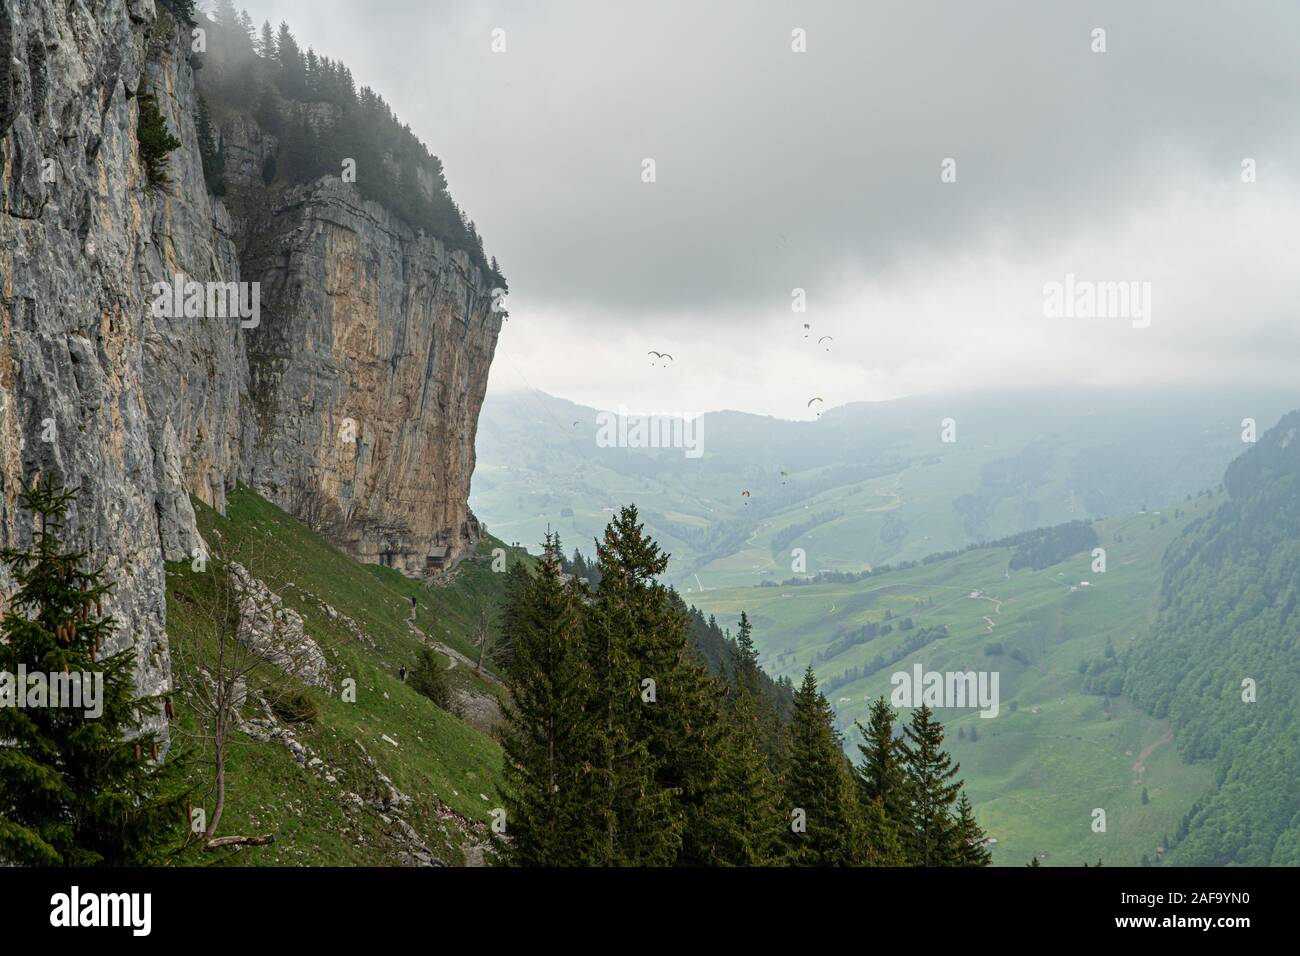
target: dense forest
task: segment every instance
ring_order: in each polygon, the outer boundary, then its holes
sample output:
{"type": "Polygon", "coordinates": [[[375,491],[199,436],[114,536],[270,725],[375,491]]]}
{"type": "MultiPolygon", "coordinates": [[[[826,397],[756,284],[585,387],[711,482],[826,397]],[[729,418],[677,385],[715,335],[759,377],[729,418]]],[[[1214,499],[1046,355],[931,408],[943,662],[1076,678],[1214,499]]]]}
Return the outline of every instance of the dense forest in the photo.
{"type": "Polygon", "coordinates": [[[846,758],[834,713],[809,667],[785,714],[766,688],[747,617],[742,613],[734,641],[660,583],[668,558],[644,532],[635,508],[628,507],[610,522],[597,548],[590,577],[573,576],[556,537],[548,536],[537,572],[515,567],[502,617],[504,642],[512,649],[506,676],[511,694],[502,741],[506,759],[508,839],[500,841],[501,859],[512,865],[859,865],[984,866],[990,861],[986,843],[957,777],[959,768],[943,748],[944,730],[925,707],[914,712],[899,736],[896,715],[882,697],[873,708],[856,767],[846,758]],[[727,658],[708,662],[704,654],[725,649],[727,658]],[[713,635],[701,642],[691,631],[713,635]]]}
{"type": "Polygon", "coordinates": [[[1013,545],[1014,549],[1008,565],[1011,570],[1026,568],[1038,570],[1057,564],[1077,553],[1096,547],[1098,540],[1095,530],[1087,522],[1075,521],[1047,528],[1029,531],[1009,538],[1004,543],[1013,545]]]}
{"type": "Polygon", "coordinates": [[[1295,732],[1300,723],[1300,413],[1291,412],[1227,469],[1224,482],[1229,498],[1212,513],[1192,523],[1166,552],[1160,606],[1149,636],[1133,649],[1126,668],[1126,690],[1137,704],[1172,721],[1181,753],[1189,759],[1217,761],[1216,786],[1192,810],[1177,831],[1171,861],[1188,865],[1300,865],[1300,740],[1295,732]]]}
{"type": "Polygon", "coordinates": [[[237,12],[231,0],[217,0],[212,20],[192,11],[192,3],[182,0],[168,4],[175,18],[199,23],[205,31],[206,51],[192,54],[200,97],[196,124],[209,190],[222,196],[232,188],[225,182],[222,128],[239,115],[252,120],[277,144],[261,170],[261,178],[268,187],[293,185],[354,171],[356,185],[363,197],[379,202],[411,226],[466,252],[496,287],[508,288],[495,259],[487,256],[476,226],[450,197],[441,162],[393,112],[383,98],[368,86],[359,86],[346,64],[301,47],[288,24],[255,26],[247,11],[237,12]]]}
{"type": "MultiPolygon", "coordinates": [[[[993,540],[979,540],[962,548],[929,554],[920,560],[881,564],[859,571],[821,570],[814,575],[788,578],[779,585],[785,587],[833,583],[842,584],[855,583],[871,577],[936,563],[975,550],[1010,547],[1013,551],[1008,565],[1010,570],[1025,568],[1037,570],[1056,564],[1077,553],[1095,547],[1098,543],[1096,532],[1088,521],[1073,521],[1053,526],[1033,529],[993,540]]],[[[762,581],[757,587],[776,587],[776,582],[762,581]]]]}

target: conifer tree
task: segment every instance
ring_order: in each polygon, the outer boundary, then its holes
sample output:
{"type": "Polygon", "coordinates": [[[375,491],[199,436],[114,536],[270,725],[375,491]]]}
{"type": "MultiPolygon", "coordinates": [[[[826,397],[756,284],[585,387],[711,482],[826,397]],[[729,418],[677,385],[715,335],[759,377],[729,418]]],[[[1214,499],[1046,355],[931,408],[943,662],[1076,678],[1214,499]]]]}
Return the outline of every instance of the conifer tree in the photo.
{"type": "Polygon", "coordinates": [[[138,98],[139,118],[137,128],[137,140],[141,158],[145,168],[147,179],[151,186],[163,186],[169,182],[166,161],[167,155],[181,146],[181,142],[171,134],[166,119],[158,107],[155,98],[149,94],[141,94],[138,98]]]}
{"type": "Polygon", "coordinates": [[[957,865],[969,867],[979,867],[991,865],[991,854],[985,845],[985,834],[975,819],[968,795],[963,791],[958,801],[957,809],[956,833],[958,841],[957,865]]]}
{"type": "Polygon", "coordinates": [[[180,23],[187,25],[195,23],[195,0],[161,0],[161,6],[170,11],[180,23]]]}
{"type": "Polygon", "coordinates": [[[257,53],[264,59],[271,61],[275,60],[276,56],[275,36],[271,25],[268,21],[264,21],[260,33],[260,38],[257,44],[257,53]]]}
{"type": "Polygon", "coordinates": [[[635,507],[624,507],[606,528],[602,540],[597,542],[597,567],[601,576],[588,617],[588,649],[597,709],[593,742],[597,748],[596,771],[603,792],[599,805],[610,863],[663,865],[674,862],[682,841],[683,814],[675,799],[680,793],[660,785],[668,751],[675,743],[666,739],[681,723],[665,705],[674,698],[671,683],[678,666],[684,629],[657,578],[667,569],[667,557],[642,530],[635,507]],[[644,695],[653,687],[654,702],[647,702],[644,695]]]}
{"type": "Polygon", "coordinates": [[[159,763],[163,739],[142,727],[145,720],[160,715],[162,698],[135,696],[133,648],[106,655],[116,624],[112,617],[102,613],[102,601],[111,588],[100,569],[87,568],[88,553],[64,549],[64,521],[76,492],[57,489],[49,481],[23,491],[19,499],[36,519],[31,549],[0,549],[0,558],[11,568],[18,587],[0,624],[0,671],[12,680],[0,710],[0,763],[0,864],[71,866],[144,865],[158,862],[184,836],[184,794],[176,783],[176,762],[159,763]],[[103,675],[98,707],[67,706],[74,675],[78,675],[82,705],[95,684],[94,675],[103,675]],[[27,679],[23,688],[16,679],[21,670],[27,679]],[[53,706],[56,684],[62,706],[53,706]],[[21,693],[27,706],[15,706],[21,693]]]}
{"type": "Polygon", "coordinates": [[[734,664],[737,686],[755,695],[759,692],[758,675],[759,671],[758,656],[752,637],[752,627],[746,612],[742,610],[738,626],[735,660],[734,664]]]}
{"type": "Polygon", "coordinates": [[[719,826],[715,798],[722,786],[720,762],[725,759],[729,743],[720,702],[726,688],[711,676],[687,638],[684,616],[675,612],[680,627],[674,639],[679,645],[665,681],[657,684],[657,703],[644,705],[656,709],[657,720],[650,726],[649,748],[655,760],[656,786],[674,794],[675,811],[681,814],[682,843],[675,862],[682,865],[705,865],[718,838],[719,826]]]}
{"type": "Polygon", "coordinates": [[[901,743],[909,786],[909,805],[908,824],[904,834],[904,844],[913,866],[956,865],[959,856],[956,823],[951,812],[961,787],[961,781],[953,781],[959,769],[942,747],[944,737],[942,724],[932,718],[932,713],[928,707],[923,706],[913,712],[911,723],[905,730],[906,740],[901,743]]]}
{"type": "Polygon", "coordinates": [[[195,118],[195,125],[205,183],[212,193],[219,196],[224,195],[226,188],[222,176],[222,158],[217,149],[212,127],[210,112],[205,99],[200,95],[195,118]]]}
{"type": "Polygon", "coordinates": [[[870,866],[906,866],[908,861],[899,829],[886,815],[880,799],[872,799],[862,803],[860,790],[859,799],[861,810],[861,823],[864,864],[870,866]]]}
{"type": "Polygon", "coordinates": [[[895,713],[883,695],[872,703],[866,726],[856,723],[865,740],[857,746],[862,756],[862,762],[856,769],[856,777],[864,806],[874,801],[879,802],[886,820],[901,835],[907,824],[910,802],[907,791],[908,785],[901,742],[894,734],[895,713]]]}
{"type": "Polygon", "coordinates": [[[801,810],[802,833],[791,827],[786,834],[792,864],[814,866],[850,866],[864,862],[861,831],[858,824],[856,793],[838,733],[834,728],[834,713],[829,703],[819,691],[813,669],[809,666],[794,700],[794,710],[789,735],[789,763],[786,779],[787,810],[793,817],[801,810]]]}
{"type": "Polygon", "coordinates": [[[449,685],[440,655],[432,647],[425,645],[417,650],[416,658],[410,670],[408,683],[411,688],[434,702],[439,708],[450,712],[452,705],[451,689],[449,685]]]}
{"type": "MultiPolygon", "coordinates": [[[[783,859],[790,813],[764,744],[764,719],[756,705],[775,707],[765,694],[751,639],[741,643],[753,677],[730,691],[711,675],[688,633],[689,615],[680,597],[659,582],[669,559],[644,532],[633,506],[610,522],[587,569],[599,582],[593,590],[580,580],[568,581],[558,535],[548,535],[540,572],[530,577],[519,562],[511,569],[502,617],[504,637],[516,654],[506,673],[514,696],[503,741],[509,792],[503,862],[520,864],[655,865],[766,865],[783,859]]],[[[827,703],[815,688],[818,727],[805,764],[810,774],[825,770],[836,791],[831,801],[809,786],[819,843],[802,862],[849,864],[868,857],[860,843],[854,786],[827,703]]]]}
{"type": "Polygon", "coordinates": [[[549,534],[537,576],[513,581],[503,618],[512,656],[507,675],[512,697],[504,709],[505,729],[501,739],[505,757],[507,841],[502,844],[503,860],[516,865],[554,866],[595,864],[609,861],[594,804],[591,744],[592,726],[587,706],[593,688],[584,649],[579,594],[561,578],[558,546],[549,534]]]}
{"type": "Polygon", "coordinates": [[[520,620],[518,615],[524,605],[523,600],[531,579],[527,567],[523,561],[517,559],[506,568],[500,617],[498,624],[498,635],[493,650],[493,661],[508,675],[513,657],[513,648],[512,639],[520,620]]]}
{"type": "Polygon", "coordinates": [[[772,771],[777,772],[780,763],[782,744],[782,720],[775,703],[763,690],[763,673],[758,662],[758,653],[752,638],[752,626],[746,612],[742,611],[739,623],[731,667],[735,687],[747,699],[756,719],[756,731],[772,771]]]}
{"type": "Polygon", "coordinates": [[[780,863],[785,853],[784,836],[788,821],[777,779],[773,774],[759,740],[762,728],[749,696],[742,692],[733,692],[725,717],[725,728],[719,760],[718,784],[709,801],[708,812],[713,838],[701,862],[706,865],[765,866],[780,863]]]}
{"type": "Polygon", "coordinates": [[[239,17],[232,0],[216,0],[213,12],[213,19],[216,24],[229,28],[239,28],[239,17]]]}

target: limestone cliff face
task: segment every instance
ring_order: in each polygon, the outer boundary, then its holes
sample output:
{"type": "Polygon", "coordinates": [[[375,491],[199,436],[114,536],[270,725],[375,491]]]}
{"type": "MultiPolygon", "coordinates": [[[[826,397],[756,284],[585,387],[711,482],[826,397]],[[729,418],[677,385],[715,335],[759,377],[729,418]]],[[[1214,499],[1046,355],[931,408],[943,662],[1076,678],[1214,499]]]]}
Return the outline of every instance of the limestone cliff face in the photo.
{"type": "MultiPolygon", "coordinates": [[[[273,191],[255,176],[275,141],[241,118],[221,130],[226,161],[245,168],[244,192],[265,191],[236,216],[206,190],[196,136],[194,76],[173,22],[149,0],[99,0],[94,5],[48,0],[0,0],[0,544],[29,542],[31,522],[16,500],[22,483],[44,475],[81,490],[69,533],[103,563],[117,586],[110,608],[120,624],[116,645],[136,648],[140,688],[157,692],[169,682],[163,561],[188,558],[198,539],[189,494],[223,510],[227,490],[241,479],[316,526],[357,557],[421,571],[430,547],[465,548],[470,521],[466,505],[476,424],[501,319],[491,311],[490,291],[465,256],[415,232],[335,178],[273,191]],[[153,285],[181,274],[191,280],[261,282],[260,325],[242,329],[238,319],[154,316],[153,285]],[[181,147],[169,155],[167,186],[150,187],[137,148],[140,94],[152,93],[181,147]]],[[[13,583],[0,568],[0,602],[13,583]]]]}
{"type": "MultiPolygon", "coordinates": [[[[117,586],[107,606],[120,625],[108,651],[134,646],[140,689],[152,693],[167,687],[169,671],[159,513],[159,448],[153,439],[162,429],[150,404],[149,347],[155,336],[144,319],[148,273],[164,261],[163,238],[155,232],[161,200],[150,195],[137,153],[138,94],[148,55],[148,30],[155,16],[150,0],[105,2],[92,14],[85,5],[31,0],[2,0],[0,20],[0,542],[22,544],[32,540],[31,516],[16,501],[22,483],[46,476],[81,491],[68,530],[79,545],[93,552],[117,586]]],[[[0,569],[0,591],[11,592],[7,569],[0,569]]]]}
{"type": "Polygon", "coordinates": [[[473,537],[466,506],[474,460],[474,434],[501,319],[491,311],[491,291],[463,251],[449,251],[440,241],[418,235],[379,205],[361,199],[353,185],[329,178],[285,192],[271,210],[270,223],[245,263],[247,277],[262,283],[262,321],[249,335],[251,396],[259,427],[250,458],[252,484],[258,491],[318,527],[356,557],[421,574],[433,548],[445,545],[453,555],[463,551],[473,537]]]}

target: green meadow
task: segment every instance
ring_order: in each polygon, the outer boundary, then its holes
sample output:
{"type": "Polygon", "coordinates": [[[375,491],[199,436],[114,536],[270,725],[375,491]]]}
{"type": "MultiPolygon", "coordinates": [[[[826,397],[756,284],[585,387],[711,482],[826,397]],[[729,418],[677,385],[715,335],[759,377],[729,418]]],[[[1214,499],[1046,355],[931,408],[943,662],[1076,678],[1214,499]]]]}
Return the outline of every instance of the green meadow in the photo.
{"type": "MultiPolygon", "coordinates": [[[[888,571],[848,584],[716,588],[689,595],[688,600],[730,627],[744,609],[751,617],[764,668],[795,680],[811,663],[836,711],[851,756],[860,737],[852,722],[866,718],[869,700],[892,691],[890,675],[921,665],[926,672],[998,672],[999,711],[996,717],[981,717],[975,709],[939,710],[980,822],[992,839],[995,864],[1019,865],[1037,855],[1045,865],[1079,865],[1086,861],[1128,866],[1157,858],[1157,848],[1211,782],[1211,767],[1181,763],[1166,736],[1169,728],[1119,698],[1085,692],[1080,665],[1104,657],[1108,645],[1119,655],[1147,625],[1159,584],[1161,554],[1187,521],[1205,512],[1216,499],[1208,495],[1159,511],[1097,522],[1094,526],[1106,555],[1105,573],[1095,573],[1090,551],[1038,571],[1008,569],[1012,548],[982,548],[904,570],[888,571]],[[845,648],[844,636],[872,622],[892,631],[845,648]],[[947,628],[926,645],[905,654],[905,642],[925,628],[947,628]],[[1106,832],[1093,831],[1093,811],[1105,810],[1106,832]],[[887,664],[854,679],[853,668],[868,668],[883,656],[887,664]]],[[[792,546],[807,548],[809,570],[826,541],[842,539],[819,526],[792,546]]]]}

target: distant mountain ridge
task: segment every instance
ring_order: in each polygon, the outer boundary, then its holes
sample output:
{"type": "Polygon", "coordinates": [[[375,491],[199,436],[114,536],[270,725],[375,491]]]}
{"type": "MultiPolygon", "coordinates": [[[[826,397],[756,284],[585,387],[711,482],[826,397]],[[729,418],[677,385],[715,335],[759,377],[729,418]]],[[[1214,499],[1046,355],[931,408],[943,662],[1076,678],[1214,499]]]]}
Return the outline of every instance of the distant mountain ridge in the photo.
{"type": "Polygon", "coordinates": [[[596,410],[534,391],[488,395],[479,421],[478,462],[470,498],[476,513],[503,536],[534,548],[548,526],[562,530],[568,542],[585,547],[619,502],[637,500],[649,530],[673,556],[674,582],[689,588],[778,581],[791,576],[791,550],[800,547],[808,557],[807,571],[857,571],[874,564],[912,560],[1048,525],[1137,512],[1219,484],[1225,466],[1242,449],[1241,420],[1250,416],[1264,427],[1289,408],[1290,396],[1278,390],[1247,389],[1211,394],[1173,388],[1111,391],[1072,389],[920,397],[830,408],[814,421],[790,421],[730,411],[702,415],[702,457],[689,460],[680,449],[598,447],[596,440],[596,410]],[[955,442],[942,441],[943,420],[953,419],[955,442]]]}

